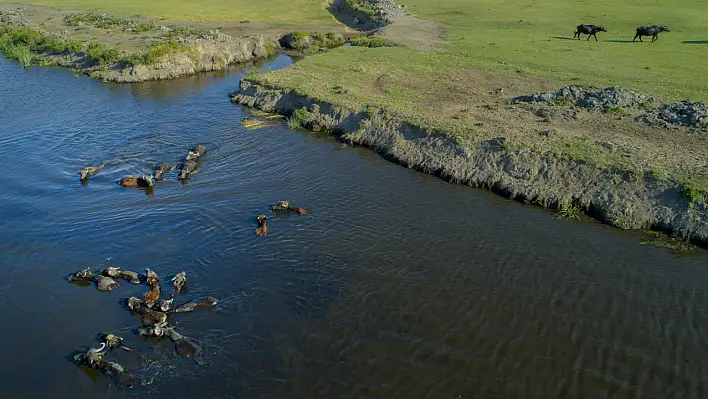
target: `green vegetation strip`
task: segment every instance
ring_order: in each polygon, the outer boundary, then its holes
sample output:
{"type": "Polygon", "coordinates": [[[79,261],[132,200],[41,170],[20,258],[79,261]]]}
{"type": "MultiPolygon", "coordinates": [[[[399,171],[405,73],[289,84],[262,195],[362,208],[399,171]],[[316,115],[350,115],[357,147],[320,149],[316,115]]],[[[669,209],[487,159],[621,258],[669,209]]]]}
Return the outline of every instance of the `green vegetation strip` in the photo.
{"type": "Polygon", "coordinates": [[[394,47],[396,44],[387,39],[379,36],[359,36],[350,40],[351,46],[356,46],[372,48],[385,47],[394,47]]]}
{"type": "Polygon", "coordinates": [[[291,33],[292,39],[287,46],[293,49],[304,52],[316,52],[322,49],[330,49],[342,46],[344,42],[342,35],[333,33],[296,31],[291,33]]]}
{"type": "Polygon", "coordinates": [[[9,30],[0,35],[0,52],[9,59],[18,60],[22,65],[26,67],[36,63],[38,59],[35,53],[54,54],[72,54],[82,50],[82,43],[78,41],[58,38],[54,36],[44,35],[37,31],[29,28],[19,28],[17,29],[9,30]]]}
{"type": "MultiPolygon", "coordinates": [[[[18,60],[24,67],[43,62],[41,55],[69,55],[77,53],[84,49],[84,45],[80,41],[59,38],[51,35],[45,35],[36,30],[29,28],[20,28],[16,29],[7,29],[0,34],[0,51],[7,59],[18,60]]],[[[87,45],[84,52],[84,57],[99,67],[104,69],[115,63],[125,66],[146,65],[155,63],[165,56],[172,53],[187,51],[187,47],[180,45],[175,39],[170,39],[148,46],[144,51],[131,54],[126,56],[113,46],[95,42],[87,45]]]]}
{"type": "Polygon", "coordinates": [[[173,53],[185,51],[185,47],[180,45],[176,40],[168,40],[168,41],[151,45],[146,51],[134,54],[124,59],[123,61],[127,66],[142,65],[149,65],[157,62],[166,55],[173,53]]]}

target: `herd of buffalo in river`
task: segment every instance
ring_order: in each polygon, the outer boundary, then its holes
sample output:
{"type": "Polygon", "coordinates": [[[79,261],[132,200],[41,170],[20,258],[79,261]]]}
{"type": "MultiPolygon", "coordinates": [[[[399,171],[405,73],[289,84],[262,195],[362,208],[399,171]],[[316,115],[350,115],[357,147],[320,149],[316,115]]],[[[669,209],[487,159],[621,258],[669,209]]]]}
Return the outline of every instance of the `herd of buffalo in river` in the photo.
{"type": "MultiPolygon", "coordinates": [[[[135,333],[144,337],[169,338],[174,344],[175,350],[180,356],[189,358],[199,356],[202,351],[200,344],[195,340],[176,332],[174,325],[168,324],[168,314],[190,312],[197,309],[214,307],[219,302],[215,298],[208,296],[197,298],[177,306],[173,306],[174,298],[185,289],[187,280],[186,272],[180,272],[171,279],[173,290],[168,300],[162,298],[159,275],[148,268],[143,274],[110,266],[96,274],[88,269],[81,270],[68,276],[67,281],[82,284],[95,283],[97,289],[104,292],[112,291],[120,286],[116,279],[125,280],[132,284],[148,283],[149,289],[142,298],[132,297],[126,299],[125,304],[132,313],[140,316],[142,326],[135,333]]],[[[103,359],[108,352],[119,349],[131,352],[134,350],[123,345],[123,338],[113,333],[100,333],[98,347],[89,346],[87,350],[77,353],[73,358],[77,365],[84,365],[112,378],[120,387],[131,388],[139,384],[139,379],[118,363],[103,359]]],[[[156,180],[162,180],[165,174],[176,170],[181,181],[198,172],[198,167],[206,152],[206,146],[198,145],[191,149],[183,161],[178,165],[162,163],[155,166],[151,175],[125,176],[116,183],[126,187],[150,188],[156,180]]],[[[301,216],[309,214],[307,210],[290,204],[288,201],[282,201],[271,207],[272,211],[285,211],[295,213],[301,216]]],[[[83,168],[79,173],[81,181],[85,182],[104,168],[105,164],[83,168]]],[[[256,236],[264,236],[268,234],[267,217],[261,214],[257,216],[256,236]]]]}

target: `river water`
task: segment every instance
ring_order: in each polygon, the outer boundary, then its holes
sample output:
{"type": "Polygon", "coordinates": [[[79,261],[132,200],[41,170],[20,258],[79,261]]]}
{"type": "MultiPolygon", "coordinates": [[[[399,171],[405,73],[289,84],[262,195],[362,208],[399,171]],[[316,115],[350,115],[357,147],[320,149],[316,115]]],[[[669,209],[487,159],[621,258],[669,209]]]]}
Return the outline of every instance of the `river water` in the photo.
{"type": "MultiPolygon", "coordinates": [[[[282,124],[250,132],[239,125],[247,111],[229,103],[227,94],[236,88],[243,71],[204,74],[174,81],[127,85],[104,84],[61,69],[22,69],[15,63],[0,59],[0,146],[4,158],[0,199],[0,337],[4,360],[0,365],[0,395],[4,398],[86,398],[107,397],[232,398],[687,398],[708,395],[708,316],[708,256],[701,250],[681,258],[662,248],[639,245],[642,234],[620,231],[594,222],[554,220],[550,211],[501,198],[482,190],[447,183],[387,162],[369,150],[344,146],[328,136],[290,131],[282,124]],[[175,302],[209,294],[221,300],[216,309],[174,316],[178,331],[203,343],[203,355],[193,360],[177,357],[169,340],[144,340],[133,334],[140,321],[121,304],[124,298],[146,292],[147,288],[126,283],[109,294],[67,283],[64,276],[76,270],[110,264],[141,272],[148,266],[166,278],[186,270],[190,289],[175,302]],[[97,333],[118,332],[137,353],[111,352],[105,358],[119,362],[142,378],[144,384],[130,391],[70,361],[73,352],[97,343],[97,333]],[[157,184],[152,194],[114,184],[122,175],[146,172],[155,161],[177,161],[197,142],[210,148],[201,172],[184,185],[171,177],[157,184]],[[267,206],[285,198],[312,211],[309,216],[273,215],[267,206]],[[79,167],[106,161],[111,166],[82,186],[77,177],[79,167]],[[270,235],[255,237],[255,215],[268,214],[270,235]]],[[[289,65],[289,58],[283,55],[260,66],[265,69],[289,65]]]]}

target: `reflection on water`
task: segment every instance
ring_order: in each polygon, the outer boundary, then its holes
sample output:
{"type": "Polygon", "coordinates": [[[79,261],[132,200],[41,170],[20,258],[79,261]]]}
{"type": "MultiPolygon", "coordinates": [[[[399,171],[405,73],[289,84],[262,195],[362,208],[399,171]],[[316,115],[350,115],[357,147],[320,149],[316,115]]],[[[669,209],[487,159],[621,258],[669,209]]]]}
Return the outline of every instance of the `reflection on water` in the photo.
{"type": "MultiPolygon", "coordinates": [[[[171,81],[111,86],[58,69],[24,69],[2,59],[0,71],[0,144],[5,162],[0,200],[0,321],[6,361],[0,367],[3,397],[121,397],[126,396],[280,398],[400,398],[701,397],[705,394],[708,322],[705,317],[708,256],[702,251],[679,259],[664,249],[638,245],[643,236],[594,223],[554,220],[546,210],[507,201],[481,190],[449,184],[388,163],[368,150],[343,146],[328,136],[289,131],[282,125],[250,131],[239,125],[247,112],[227,101],[247,67],[171,81]],[[181,333],[202,343],[204,354],[195,360],[177,357],[171,342],[136,337],[139,321],[122,306],[122,298],[142,295],[148,288],[125,283],[109,294],[63,281],[69,272],[108,264],[142,272],[147,266],[163,275],[167,292],[169,276],[186,270],[190,288],[175,303],[210,294],[221,300],[216,309],[173,316],[181,333]],[[97,332],[118,332],[137,353],[111,352],[106,357],[136,371],[146,385],[127,392],[89,370],[76,368],[69,360],[73,352],[94,344],[97,332]],[[173,176],[157,184],[150,195],[114,184],[123,175],[148,172],[155,162],[176,162],[197,142],[210,148],[201,171],[183,186],[173,176]],[[272,214],[268,206],[286,198],[312,212],[306,216],[272,214]],[[78,168],[106,161],[109,166],[83,186],[78,182],[78,168]],[[269,215],[269,236],[255,237],[257,214],[269,215]]],[[[265,69],[289,64],[283,56],[256,66],[265,69]]]]}

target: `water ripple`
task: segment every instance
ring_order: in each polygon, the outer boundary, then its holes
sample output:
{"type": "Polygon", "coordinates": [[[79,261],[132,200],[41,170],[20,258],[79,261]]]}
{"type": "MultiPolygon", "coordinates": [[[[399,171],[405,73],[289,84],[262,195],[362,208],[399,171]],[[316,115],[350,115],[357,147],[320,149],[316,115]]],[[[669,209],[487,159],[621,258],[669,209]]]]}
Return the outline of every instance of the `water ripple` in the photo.
{"type": "Polygon", "coordinates": [[[705,252],[679,259],[662,249],[636,245],[642,236],[613,230],[599,224],[556,221],[547,211],[502,199],[483,191],[448,184],[386,162],[368,150],[343,146],[330,137],[287,130],[283,123],[250,132],[239,125],[247,112],[228,103],[226,95],[238,85],[239,73],[205,74],[188,79],[132,85],[107,85],[57,69],[24,69],[0,59],[0,141],[7,165],[0,194],[0,305],[5,305],[0,322],[22,328],[0,331],[0,339],[14,343],[5,354],[14,361],[0,367],[5,396],[57,397],[141,396],[299,398],[331,397],[442,398],[497,397],[705,397],[708,322],[705,316],[708,274],[705,252]],[[133,334],[139,321],[120,304],[124,297],[143,294],[148,287],[123,284],[111,294],[67,283],[65,275],[88,266],[98,270],[110,264],[141,272],[148,266],[163,276],[163,290],[169,290],[169,276],[186,270],[189,290],[176,298],[178,304],[206,294],[220,299],[216,308],[172,317],[179,331],[202,342],[205,355],[195,360],[177,358],[170,340],[144,340],[133,334]],[[95,334],[106,330],[120,333],[146,356],[109,353],[151,383],[130,393],[108,388],[108,382],[75,367],[67,358],[73,351],[95,343],[95,334]],[[149,191],[121,187],[114,183],[126,174],[148,173],[156,162],[179,162],[197,142],[210,148],[197,173],[184,185],[171,174],[149,191]],[[311,211],[307,216],[271,212],[269,206],[286,199],[311,211]],[[76,173],[81,167],[106,162],[106,168],[82,186],[76,173]],[[268,214],[269,235],[256,237],[256,215],[268,214]],[[42,385],[27,376],[42,374],[42,385]],[[31,93],[21,102],[14,93],[31,93]]]}

